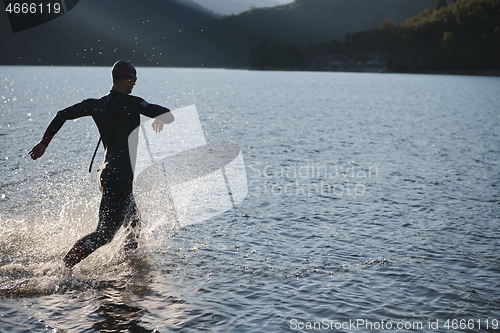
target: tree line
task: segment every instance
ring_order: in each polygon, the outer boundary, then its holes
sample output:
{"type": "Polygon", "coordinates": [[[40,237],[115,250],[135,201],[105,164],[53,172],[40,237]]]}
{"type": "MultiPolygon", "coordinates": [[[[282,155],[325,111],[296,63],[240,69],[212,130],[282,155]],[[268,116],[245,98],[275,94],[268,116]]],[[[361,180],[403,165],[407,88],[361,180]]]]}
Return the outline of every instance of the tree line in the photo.
{"type": "Polygon", "coordinates": [[[329,43],[314,44],[307,47],[301,47],[290,44],[283,44],[267,39],[263,39],[252,47],[249,54],[249,64],[256,68],[292,68],[303,69],[309,67],[314,59],[336,56],[364,61],[375,58],[384,60],[386,69],[397,72],[425,72],[432,71],[500,69],[500,0],[452,0],[449,4],[444,0],[437,0],[433,10],[427,9],[397,26],[386,19],[381,22],[379,27],[346,35],[344,41],[333,40],[329,43]]]}

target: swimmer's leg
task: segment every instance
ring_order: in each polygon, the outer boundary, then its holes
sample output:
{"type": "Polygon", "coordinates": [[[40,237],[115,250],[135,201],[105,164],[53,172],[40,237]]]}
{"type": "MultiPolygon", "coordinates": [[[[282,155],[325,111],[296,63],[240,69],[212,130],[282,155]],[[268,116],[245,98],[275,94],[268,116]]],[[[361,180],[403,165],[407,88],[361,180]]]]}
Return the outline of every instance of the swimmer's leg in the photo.
{"type": "Polygon", "coordinates": [[[63,261],[68,268],[72,268],[100,247],[110,242],[113,238],[119,228],[109,229],[110,228],[103,229],[99,229],[94,232],[87,235],[75,243],[71,250],[67,253],[63,259],[63,261]]]}
{"type": "Polygon", "coordinates": [[[115,200],[111,201],[104,197],[102,198],[99,214],[99,222],[96,231],[92,232],[76,242],[70,251],[64,256],[63,261],[68,268],[72,268],[100,247],[110,242],[122,224],[125,219],[126,213],[126,203],[121,200],[115,200]]]}
{"type": "Polygon", "coordinates": [[[73,267],[87,257],[99,247],[103,245],[99,245],[98,238],[95,232],[88,235],[76,242],[69,252],[67,253],[63,259],[63,261],[68,269],[73,267]]]}
{"type": "Polygon", "coordinates": [[[128,235],[127,235],[124,247],[125,251],[130,251],[134,250],[138,248],[138,240],[140,235],[141,227],[141,220],[139,212],[133,196],[131,196],[130,201],[129,211],[128,217],[129,223],[127,227],[128,231],[128,235]]]}

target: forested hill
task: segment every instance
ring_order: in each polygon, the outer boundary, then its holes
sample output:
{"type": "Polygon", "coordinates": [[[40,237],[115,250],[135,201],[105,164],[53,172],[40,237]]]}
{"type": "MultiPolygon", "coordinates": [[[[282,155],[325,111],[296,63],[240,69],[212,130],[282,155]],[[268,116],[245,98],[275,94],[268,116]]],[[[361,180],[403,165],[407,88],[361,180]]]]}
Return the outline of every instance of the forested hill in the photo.
{"type": "Polygon", "coordinates": [[[427,8],[433,8],[435,0],[296,0],[292,3],[270,8],[258,8],[236,15],[228,16],[221,19],[203,24],[204,31],[211,29],[220,31],[220,38],[229,37],[235,33],[253,32],[262,36],[278,40],[285,43],[293,43],[307,45],[313,42],[329,41],[333,39],[343,40],[346,34],[379,26],[381,20],[388,19],[397,24],[401,23],[410,17],[417,14],[427,8]]]}
{"type": "Polygon", "coordinates": [[[5,9],[0,15],[0,65],[109,65],[121,58],[129,59],[143,65],[157,65],[160,56],[151,45],[150,41],[172,31],[178,31],[217,17],[214,13],[189,0],[119,0],[82,0],[68,13],[56,19],[36,27],[12,34],[5,9]]]}
{"type": "Polygon", "coordinates": [[[316,70],[384,70],[400,72],[477,71],[500,68],[500,0],[297,0],[289,4],[267,8],[258,8],[235,15],[218,17],[187,0],[123,0],[117,8],[114,0],[84,0],[69,13],[39,27],[2,37],[0,48],[0,65],[22,64],[33,65],[109,65],[119,58],[129,59],[139,66],[181,66],[281,68],[316,70]]]}
{"type": "Polygon", "coordinates": [[[38,27],[4,37],[0,46],[0,64],[81,65],[108,65],[114,58],[126,58],[141,66],[193,66],[248,67],[249,49],[263,38],[269,38],[280,43],[292,43],[302,46],[344,38],[346,34],[378,26],[383,19],[388,19],[395,23],[402,23],[405,19],[434,6],[435,0],[296,0],[292,3],[280,6],[254,9],[243,13],[217,18],[213,14],[204,12],[192,6],[185,6],[191,0],[122,0],[119,7],[113,0],[83,0],[70,12],[62,17],[38,27]]]}
{"type": "Polygon", "coordinates": [[[236,66],[248,66],[248,56],[250,48],[263,38],[268,38],[281,43],[305,46],[314,43],[329,42],[333,39],[343,40],[346,34],[378,26],[382,20],[388,19],[395,23],[401,23],[406,19],[417,14],[425,9],[434,7],[435,0],[296,0],[290,4],[268,8],[258,8],[236,15],[226,16],[178,33],[165,35],[163,40],[158,40],[157,45],[165,51],[165,65],[180,66],[217,66],[221,67],[236,66]]]}
{"type": "Polygon", "coordinates": [[[265,38],[251,48],[249,61],[252,67],[263,68],[287,68],[313,70],[354,71],[381,71],[427,73],[431,72],[484,73],[496,74],[500,68],[500,0],[454,0],[447,4],[445,0],[437,0],[433,10],[427,9],[397,25],[387,19],[383,20],[378,27],[350,34],[343,42],[335,40],[329,43],[321,43],[305,47],[289,44],[283,44],[265,38]]]}
{"type": "Polygon", "coordinates": [[[383,21],[378,28],[352,34],[350,40],[346,41],[341,45],[335,45],[330,53],[340,53],[361,59],[372,54],[387,58],[387,68],[393,71],[416,72],[441,71],[478,71],[492,69],[500,69],[500,0],[454,0],[447,4],[445,0],[437,0],[435,10],[427,10],[407,20],[400,25],[395,25],[389,21],[383,21]]]}

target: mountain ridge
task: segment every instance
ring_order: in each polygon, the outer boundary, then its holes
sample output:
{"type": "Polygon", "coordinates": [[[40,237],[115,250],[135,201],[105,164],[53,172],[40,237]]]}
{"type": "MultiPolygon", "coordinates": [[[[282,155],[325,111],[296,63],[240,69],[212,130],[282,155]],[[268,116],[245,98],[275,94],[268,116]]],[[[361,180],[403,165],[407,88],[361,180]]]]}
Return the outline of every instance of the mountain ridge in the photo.
{"type": "Polygon", "coordinates": [[[133,0],[122,0],[119,7],[113,7],[114,0],[88,0],[79,4],[69,13],[39,27],[8,36],[1,41],[0,64],[59,65],[107,65],[115,59],[126,58],[141,66],[173,66],[248,67],[248,56],[250,48],[264,37],[283,43],[290,43],[302,46],[344,38],[345,34],[378,26],[383,19],[389,19],[396,23],[416,14],[425,8],[433,7],[435,0],[407,0],[403,3],[399,0],[296,0],[291,3],[268,8],[257,8],[235,15],[219,17],[212,13],[196,10],[186,4],[186,0],[143,0],[139,5],[133,0]]]}
{"type": "Polygon", "coordinates": [[[423,73],[454,73],[488,75],[498,75],[500,66],[500,0],[453,0],[448,4],[443,0],[438,0],[433,10],[427,9],[397,25],[386,19],[378,27],[350,34],[343,42],[335,41],[303,47],[283,44],[265,38],[251,48],[249,61],[252,67],[263,69],[291,69],[333,71],[353,71],[423,73]]]}
{"type": "Polygon", "coordinates": [[[159,47],[166,51],[165,45],[174,46],[179,52],[165,58],[165,65],[172,66],[248,67],[248,52],[260,39],[267,38],[283,43],[304,46],[316,43],[329,42],[333,39],[343,39],[346,34],[378,26],[384,18],[399,23],[423,10],[434,6],[436,0],[408,0],[403,4],[398,0],[296,0],[292,3],[270,8],[257,8],[235,15],[227,16],[206,22],[183,32],[182,36],[176,33],[167,34],[162,41],[157,40],[159,47]]]}
{"type": "Polygon", "coordinates": [[[152,59],[154,52],[151,48],[147,46],[149,41],[162,35],[167,32],[186,28],[217,17],[214,13],[194,3],[186,4],[190,0],[185,0],[181,3],[175,0],[142,0],[140,4],[134,0],[89,0],[81,2],[72,10],[56,19],[36,27],[16,33],[5,31],[5,23],[2,27],[2,36],[0,48],[0,65],[98,65],[107,64],[115,58],[134,57],[134,53],[143,55],[140,60],[156,65],[152,59]]]}

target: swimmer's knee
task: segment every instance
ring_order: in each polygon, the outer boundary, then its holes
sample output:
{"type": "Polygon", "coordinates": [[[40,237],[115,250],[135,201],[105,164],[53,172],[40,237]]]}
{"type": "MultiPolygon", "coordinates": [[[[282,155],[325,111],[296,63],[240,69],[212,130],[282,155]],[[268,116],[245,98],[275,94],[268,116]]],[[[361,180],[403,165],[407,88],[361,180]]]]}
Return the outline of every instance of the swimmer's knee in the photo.
{"type": "Polygon", "coordinates": [[[90,249],[92,252],[101,247],[111,242],[116,232],[117,231],[107,231],[100,230],[91,234],[85,239],[82,242],[85,247],[86,248],[90,249]]]}

